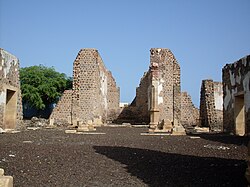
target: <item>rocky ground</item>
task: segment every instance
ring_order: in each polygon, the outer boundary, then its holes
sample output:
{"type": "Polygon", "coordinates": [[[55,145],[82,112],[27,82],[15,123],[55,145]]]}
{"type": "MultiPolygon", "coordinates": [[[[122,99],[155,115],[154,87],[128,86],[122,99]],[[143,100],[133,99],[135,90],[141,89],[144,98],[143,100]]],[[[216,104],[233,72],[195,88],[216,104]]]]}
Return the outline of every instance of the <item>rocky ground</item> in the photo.
{"type": "Polygon", "coordinates": [[[6,175],[10,175],[14,177],[14,186],[32,186],[36,187],[41,186],[107,186],[247,186],[244,174],[246,167],[247,148],[246,145],[247,139],[243,137],[237,137],[225,135],[199,135],[200,139],[192,136],[143,136],[139,134],[142,132],[147,132],[147,128],[119,128],[101,127],[95,132],[102,132],[107,134],[92,135],[74,134],[65,134],[63,130],[50,129],[28,130],[13,134],[6,133],[0,135],[0,168],[4,169],[6,175]]]}

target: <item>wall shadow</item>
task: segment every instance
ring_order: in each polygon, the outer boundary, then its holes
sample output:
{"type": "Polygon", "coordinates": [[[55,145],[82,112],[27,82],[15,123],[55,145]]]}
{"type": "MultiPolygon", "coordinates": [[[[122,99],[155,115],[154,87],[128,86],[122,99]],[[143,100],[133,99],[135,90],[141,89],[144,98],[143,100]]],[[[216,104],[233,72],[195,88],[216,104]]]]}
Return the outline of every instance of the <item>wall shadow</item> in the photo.
{"type": "Polygon", "coordinates": [[[238,146],[242,145],[247,146],[249,139],[249,137],[247,136],[241,136],[231,135],[223,133],[219,133],[221,134],[202,134],[196,135],[202,138],[203,139],[209,140],[211,141],[220,142],[225,144],[229,144],[240,145],[238,146]]]}
{"type": "Polygon", "coordinates": [[[119,162],[124,165],[127,171],[132,175],[140,179],[146,184],[150,186],[238,186],[236,187],[247,186],[247,182],[244,176],[244,174],[246,167],[246,162],[242,160],[227,159],[207,157],[202,157],[183,155],[162,152],[144,149],[112,146],[94,146],[95,151],[100,154],[104,155],[109,158],[119,162]]]}

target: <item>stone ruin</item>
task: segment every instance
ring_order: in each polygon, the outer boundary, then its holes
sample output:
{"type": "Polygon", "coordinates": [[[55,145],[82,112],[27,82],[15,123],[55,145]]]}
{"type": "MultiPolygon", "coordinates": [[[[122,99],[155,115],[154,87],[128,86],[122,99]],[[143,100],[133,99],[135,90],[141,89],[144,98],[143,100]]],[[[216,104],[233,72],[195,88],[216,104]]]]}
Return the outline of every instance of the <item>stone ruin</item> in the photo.
{"type": "Polygon", "coordinates": [[[0,49],[0,128],[5,129],[17,129],[22,127],[22,120],[23,116],[22,111],[22,102],[20,86],[19,75],[19,60],[13,55],[2,49],[0,49]]]}
{"type": "Polygon", "coordinates": [[[224,118],[223,123],[223,127],[225,132],[231,132],[237,135],[243,136],[244,135],[249,134],[250,130],[250,54],[234,63],[225,65],[222,70],[223,78],[223,114],[224,118]]]}
{"type": "MultiPolygon", "coordinates": [[[[237,135],[242,136],[250,136],[250,55],[248,55],[231,64],[227,64],[223,67],[222,71],[223,85],[223,117],[224,115],[223,123],[223,127],[225,132],[230,132],[237,135]]],[[[248,143],[248,154],[247,163],[248,167],[246,169],[245,176],[250,184],[250,140],[248,143]]]]}
{"type": "Polygon", "coordinates": [[[75,126],[81,126],[102,125],[100,124],[111,122],[116,119],[120,111],[119,104],[120,91],[110,71],[107,70],[98,52],[98,50],[94,49],[81,49],[78,54],[74,62],[73,73],[73,90],[66,90],[61,98],[61,99],[53,111],[50,118],[54,123],[62,123],[71,124],[75,126]]]}
{"type": "Polygon", "coordinates": [[[189,124],[189,125],[198,123],[197,122],[199,112],[194,106],[189,95],[186,93],[181,93],[180,78],[180,67],[172,52],[168,49],[156,48],[152,48],[150,51],[150,65],[149,70],[145,73],[141,79],[139,87],[137,87],[136,92],[136,96],[132,103],[127,107],[125,107],[119,116],[117,120],[118,123],[125,122],[145,124],[150,124],[150,132],[177,132],[179,127],[183,133],[183,129],[180,123],[189,124]],[[183,104],[180,102],[184,101],[183,104]]]}
{"type": "Polygon", "coordinates": [[[187,126],[196,126],[199,122],[199,109],[195,107],[193,103],[192,102],[191,96],[186,92],[181,92],[181,124],[187,126]]]}
{"type": "Polygon", "coordinates": [[[222,128],[223,118],[223,86],[221,82],[214,82],[212,79],[202,80],[200,95],[200,124],[198,124],[202,127],[208,127],[212,131],[222,131],[223,127],[222,128]]]}

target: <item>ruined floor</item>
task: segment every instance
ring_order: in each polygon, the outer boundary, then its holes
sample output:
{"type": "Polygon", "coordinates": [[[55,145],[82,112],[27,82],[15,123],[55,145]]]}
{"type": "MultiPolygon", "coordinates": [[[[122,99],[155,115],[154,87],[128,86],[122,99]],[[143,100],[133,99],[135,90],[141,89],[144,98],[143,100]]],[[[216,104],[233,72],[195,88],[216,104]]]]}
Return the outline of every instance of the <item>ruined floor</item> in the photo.
{"type": "Polygon", "coordinates": [[[14,186],[114,186],[246,186],[246,181],[244,177],[246,166],[245,159],[247,156],[246,138],[221,135],[203,135],[198,138],[187,136],[141,136],[140,133],[147,132],[147,128],[119,128],[101,127],[95,132],[101,132],[106,134],[95,135],[71,134],[65,134],[64,130],[46,129],[26,131],[14,134],[0,134],[0,168],[4,169],[6,175],[12,175],[14,178],[14,186]]]}

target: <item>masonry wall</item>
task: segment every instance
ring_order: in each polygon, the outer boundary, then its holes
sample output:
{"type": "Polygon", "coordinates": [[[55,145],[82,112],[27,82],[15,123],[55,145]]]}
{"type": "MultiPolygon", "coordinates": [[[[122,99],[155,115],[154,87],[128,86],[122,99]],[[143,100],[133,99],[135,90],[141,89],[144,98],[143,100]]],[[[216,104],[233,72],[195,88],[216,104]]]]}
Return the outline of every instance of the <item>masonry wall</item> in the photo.
{"type": "Polygon", "coordinates": [[[223,112],[224,118],[223,123],[224,131],[236,133],[236,129],[235,116],[238,114],[235,114],[236,102],[235,102],[237,97],[239,97],[244,100],[244,105],[245,129],[245,133],[249,135],[250,129],[250,55],[244,57],[237,61],[231,64],[227,64],[223,67],[222,71],[223,83],[223,112]]]}
{"type": "Polygon", "coordinates": [[[222,130],[222,103],[223,94],[222,93],[222,83],[218,82],[213,82],[215,81],[209,79],[207,80],[203,80],[202,82],[200,96],[200,126],[204,127],[208,127],[212,130],[222,130]]]}
{"type": "MultiPolygon", "coordinates": [[[[158,104],[160,112],[160,121],[168,119],[173,122],[175,118],[179,123],[181,120],[181,100],[180,77],[180,67],[171,51],[169,49],[155,48],[150,49],[150,67],[153,63],[159,67],[158,78],[158,104]]],[[[150,70],[145,73],[141,79],[139,86],[136,90],[135,106],[131,106],[126,109],[126,112],[131,114],[131,116],[136,116],[137,119],[133,119],[139,123],[149,123],[150,119],[149,120],[150,99],[152,80],[152,76],[150,70]]]]}
{"type": "MultiPolygon", "coordinates": [[[[150,93],[150,89],[149,89],[151,84],[150,81],[150,77],[149,72],[145,72],[143,76],[140,81],[139,87],[136,88],[136,94],[135,105],[134,112],[136,112],[136,115],[133,115],[138,119],[134,119],[134,121],[136,121],[139,123],[144,123],[148,124],[150,120],[149,117],[149,111],[150,93]]],[[[132,108],[131,106],[130,108],[132,108]]]]}
{"type": "Polygon", "coordinates": [[[181,95],[181,124],[184,125],[189,125],[187,126],[193,125],[197,125],[199,121],[199,109],[195,107],[193,103],[190,95],[186,92],[182,92],[181,95]]]}
{"type": "MultiPolygon", "coordinates": [[[[101,119],[103,123],[114,120],[118,115],[120,110],[119,105],[120,90],[116,85],[116,83],[110,71],[107,70],[98,52],[98,50],[94,49],[81,49],[78,54],[74,62],[73,69],[73,80],[72,101],[72,105],[71,112],[73,113],[67,115],[67,119],[71,118],[71,121],[80,121],[86,124],[88,120],[101,119]]],[[[68,113],[68,111],[59,112],[65,107],[61,107],[62,103],[58,103],[58,108],[57,115],[51,115],[56,121],[60,119],[60,113],[63,114],[68,113]]]]}
{"type": "Polygon", "coordinates": [[[6,129],[4,128],[9,128],[14,129],[21,128],[23,124],[22,121],[23,116],[22,109],[22,102],[20,86],[19,75],[19,60],[13,55],[6,51],[2,49],[0,49],[0,127],[6,129]],[[7,123],[7,119],[11,119],[11,123],[7,123]]]}
{"type": "Polygon", "coordinates": [[[71,116],[72,112],[72,90],[65,90],[62,96],[51,114],[50,118],[53,119],[56,124],[71,124],[72,122],[71,116]]]}

